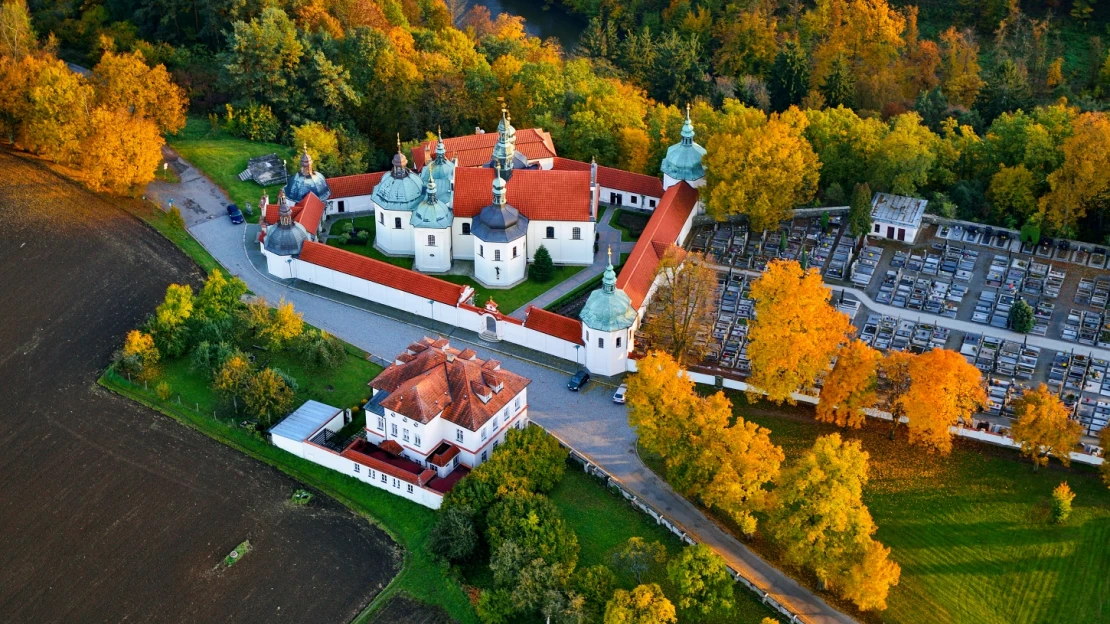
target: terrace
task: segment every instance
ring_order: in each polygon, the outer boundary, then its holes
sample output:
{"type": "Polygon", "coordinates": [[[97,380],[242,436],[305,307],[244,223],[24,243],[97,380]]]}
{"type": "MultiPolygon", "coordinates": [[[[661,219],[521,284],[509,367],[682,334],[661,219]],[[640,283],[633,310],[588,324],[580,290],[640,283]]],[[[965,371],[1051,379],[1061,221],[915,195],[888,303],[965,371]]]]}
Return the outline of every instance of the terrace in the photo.
{"type": "MultiPolygon", "coordinates": [[[[459,465],[445,477],[439,477],[434,469],[425,467],[400,455],[400,446],[390,440],[380,446],[369,442],[366,438],[358,436],[339,455],[367,467],[400,480],[444,494],[452,489],[455,484],[471,471],[465,466],[459,465]]],[[[458,449],[444,442],[433,454],[433,460],[437,453],[441,455],[449,454],[446,448],[443,454],[438,452],[443,446],[451,446],[457,456],[458,449]]],[[[453,456],[447,457],[448,463],[453,456]]]]}

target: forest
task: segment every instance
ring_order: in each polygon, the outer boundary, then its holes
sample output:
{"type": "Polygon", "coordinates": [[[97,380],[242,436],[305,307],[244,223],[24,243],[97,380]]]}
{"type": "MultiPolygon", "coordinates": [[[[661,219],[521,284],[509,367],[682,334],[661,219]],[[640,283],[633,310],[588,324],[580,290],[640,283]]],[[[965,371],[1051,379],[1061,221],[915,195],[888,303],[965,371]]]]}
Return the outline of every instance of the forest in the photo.
{"type": "MultiPolygon", "coordinates": [[[[654,175],[667,146],[677,141],[685,107],[690,105],[698,142],[707,148],[708,184],[702,195],[714,215],[746,214],[757,228],[772,227],[795,205],[845,205],[858,186],[928,198],[931,212],[1024,230],[1028,236],[1053,235],[1105,242],[1104,216],[1110,205],[1110,123],[1104,113],[1110,93],[1109,3],[1092,0],[924,0],[917,5],[893,0],[561,0],[562,8],[580,16],[587,24],[575,46],[528,36],[522,20],[458,0],[93,0],[83,3],[31,0],[25,8],[34,45],[24,50],[6,35],[4,56],[50,55],[92,68],[107,54],[164,67],[188,103],[189,112],[250,140],[309,143],[322,171],[331,176],[383,169],[399,135],[408,147],[440,129],[446,137],[494,127],[504,102],[518,127],[541,127],[551,132],[561,155],[654,175]]],[[[0,103],[0,130],[19,145],[49,154],[50,146],[30,136],[17,91],[45,81],[31,63],[0,70],[24,75],[5,78],[0,103]]],[[[23,0],[4,0],[4,33],[11,33],[23,0]]]]}

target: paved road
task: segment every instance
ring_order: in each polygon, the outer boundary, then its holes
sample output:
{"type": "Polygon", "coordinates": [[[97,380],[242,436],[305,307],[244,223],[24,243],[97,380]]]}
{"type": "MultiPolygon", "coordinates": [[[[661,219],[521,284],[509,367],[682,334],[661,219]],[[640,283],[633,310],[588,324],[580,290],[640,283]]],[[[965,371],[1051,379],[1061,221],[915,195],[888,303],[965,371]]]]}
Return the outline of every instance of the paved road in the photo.
{"type": "MultiPolygon", "coordinates": [[[[286,283],[258,270],[250,257],[262,258],[256,244],[257,226],[232,226],[226,218],[212,219],[199,218],[189,230],[230,272],[243,279],[254,293],[274,302],[283,297],[294,304],[306,320],[373,354],[390,359],[421,336],[440,334],[475,349],[482,358],[493,357],[503,362],[505,367],[534,380],[529,389],[529,417],[553,432],[623,483],[629,490],[667,514],[695,538],[713,547],[736,569],[810,622],[825,624],[854,622],[746,548],[743,544],[718,527],[647,468],[636,453],[635,436],[628,424],[626,409],[611,402],[611,387],[597,382],[579,393],[567,392],[564,384],[573,367],[571,363],[541,355],[523,355],[507,351],[506,347],[481,341],[472,333],[436,324],[421,317],[394,312],[385,313],[373,304],[297,282],[286,283]]],[[[187,197],[199,205],[197,214],[219,214],[223,194],[207,179],[184,173],[181,185],[172,185],[176,203],[187,197]]],[[[164,197],[166,188],[151,185],[147,195],[164,197]]]]}
{"type": "Polygon", "coordinates": [[[533,305],[540,308],[544,308],[588,281],[603,273],[609,262],[609,252],[610,248],[618,265],[620,262],[621,253],[630,253],[635,243],[621,241],[621,231],[611,226],[610,221],[617,208],[610,206],[597,225],[597,231],[599,235],[598,248],[593,264],[556,286],[521,306],[509,315],[522,320],[525,319],[528,307],[533,305]]]}

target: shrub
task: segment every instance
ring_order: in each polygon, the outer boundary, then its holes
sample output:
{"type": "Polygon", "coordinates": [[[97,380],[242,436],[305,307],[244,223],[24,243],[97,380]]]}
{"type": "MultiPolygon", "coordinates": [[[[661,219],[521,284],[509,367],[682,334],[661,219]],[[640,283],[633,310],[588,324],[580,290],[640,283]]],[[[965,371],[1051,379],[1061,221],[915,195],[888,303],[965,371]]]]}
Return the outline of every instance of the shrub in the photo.
{"type": "Polygon", "coordinates": [[[576,534],[567,526],[554,503],[547,497],[541,494],[519,491],[506,496],[491,507],[488,516],[487,536],[491,552],[496,552],[503,544],[511,542],[522,550],[525,562],[541,557],[546,563],[565,565],[565,569],[572,570],[577,562],[579,546],[576,534]]]}
{"type": "Polygon", "coordinates": [[[529,272],[529,276],[533,281],[543,283],[551,280],[554,274],[554,265],[550,253],[542,243],[536,251],[534,257],[534,261],[529,272]]]}
{"type": "Polygon", "coordinates": [[[1065,481],[1060,483],[1053,491],[1052,496],[1052,511],[1053,521],[1058,524],[1064,523],[1070,515],[1072,510],[1072,502],[1075,497],[1075,495],[1065,481]]]}
{"type": "Polygon", "coordinates": [[[193,348],[190,360],[190,370],[200,373],[211,379],[224,363],[232,357],[237,355],[245,358],[241,352],[231,344],[224,342],[212,343],[208,341],[202,341],[193,348]]]}
{"type": "Polygon", "coordinates": [[[438,519],[429,536],[428,546],[430,551],[435,555],[451,562],[457,562],[464,561],[472,555],[478,544],[478,533],[474,523],[473,512],[466,508],[452,507],[439,514],[438,519]]]}
{"type": "Polygon", "coordinates": [[[272,368],[273,373],[282,379],[285,383],[294,393],[298,390],[299,386],[295,378],[288,373],[277,368],[272,368]]]}
{"type": "Polygon", "coordinates": [[[334,369],[342,363],[346,353],[343,342],[323,330],[311,329],[304,332],[294,343],[296,353],[313,366],[324,369],[334,369]]]}
{"type": "Polygon", "coordinates": [[[338,237],[341,244],[346,245],[350,244],[351,237],[351,233],[343,233],[338,237]]]}
{"type": "Polygon", "coordinates": [[[269,427],[276,419],[286,415],[293,403],[294,397],[293,391],[286,383],[273,369],[267,368],[247,378],[245,391],[243,395],[244,401],[248,414],[256,418],[263,427],[269,427]]]}
{"type": "Polygon", "coordinates": [[[846,200],[845,192],[842,185],[838,182],[832,182],[824,192],[824,197],[827,205],[834,206],[840,206],[845,204],[846,200]]]}
{"type": "Polygon", "coordinates": [[[310,502],[313,497],[311,493],[303,489],[297,489],[292,495],[290,501],[294,506],[305,506],[310,502]]]}
{"type": "Polygon", "coordinates": [[[165,381],[160,381],[155,388],[156,394],[160,400],[164,401],[168,401],[170,398],[172,393],[169,384],[165,381]]]}
{"type": "Polygon", "coordinates": [[[344,221],[339,224],[339,234],[348,234],[354,232],[354,226],[352,221],[344,221]]]}
{"type": "Polygon", "coordinates": [[[152,337],[148,334],[138,330],[132,330],[128,334],[118,360],[120,372],[135,376],[141,380],[153,379],[156,373],[155,366],[160,359],[161,355],[155,345],[152,337]]]}
{"type": "Polygon", "coordinates": [[[370,238],[370,234],[368,230],[361,230],[357,233],[356,238],[363,244],[367,244],[370,238]]]}
{"type": "Polygon", "coordinates": [[[185,223],[180,211],[177,206],[172,206],[169,211],[166,218],[167,223],[172,229],[181,230],[185,229],[185,223]]]}
{"type": "Polygon", "coordinates": [[[234,136],[254,141],[262,141],[271,142],[276,140],[281,130],[281,125],[269,106],[250,102],[246,107],[238,109],[233,108],[230,104],[226,105],[226,116],[225,129],[234,136]]]}

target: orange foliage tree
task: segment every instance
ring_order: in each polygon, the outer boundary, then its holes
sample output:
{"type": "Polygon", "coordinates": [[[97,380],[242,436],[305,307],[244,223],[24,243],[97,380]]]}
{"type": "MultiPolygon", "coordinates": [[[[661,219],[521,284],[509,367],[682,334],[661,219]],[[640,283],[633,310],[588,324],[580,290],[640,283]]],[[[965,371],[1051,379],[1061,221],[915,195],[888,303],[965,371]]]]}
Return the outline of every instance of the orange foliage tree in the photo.
{"type": "Polygon", "coordinates": [[[699,333],[711,332],[714,319],[717,283],[717,272],[700,253],[689,253],[682,257],[677,249],[672,247],[661,260],[656,273],[660,283],[652,300],[656,306],[655,313],[644,323],[643,332],[649,337],[652,344],[664,349],[681,364],[687,361],[699,362],[708,348],[708,342],[695,340],[699,333]]]}
{"type": "Polygon", "coordinates": [[[751,295],[755,302],[755,317],[749,331],[750,344],[748,350],[753,372],[748,383],[775,403],[794,403],[791,394],[804,386],[811,385],[819,373],[827,369],[832,356],[841,345],[845,343],[853,330],[848,317],[830,305],[831,291],[824,285],[819,270],[804,271],[796,261],[774,261],[769,264],[766,272],[752,284],[751,295]]]}
{"type": "Polygon", "coordinates": [[[1022,454],[1029,456],[1032,460],[1035,472],[1039,467],[1047,465],[1049,453],[1054,453],[1065,466],[1070,465],[1070,450],[1077,445],[1082,434],[1082,428],[1079,423],[1070,419],[1068,411],[1059,398],[1047,388],[1046,384],[1040,384],[1037,388],[1026,391],[1022,397],[1014,403],[1015,420],[1012,427],[1011,437],[1021,445],[1022,454]]]}
{"type": "Polygon", "coordinates": [[[987,399],[979,370],[965,360],[959,353],[945,349],[934,349],[913,358],[908,367],[910,382],[908,390],[896,400],[897,406],[908,419],[909,436],[911,443],[924,445],[943,454],[950,453],[952,445],[949,427],[955,425],[962,418],[966,418],[986,403],[987,399]]]}
{"type": "Polygon", "coordinates": [[[877,367],[881,357],[880,353],[859,340],[854,340],[839,348],[836,364],[822,387],[820,401],[816,408],[816,419],[821,422],[833,423],[841,427],[860,428],[865,420],[863,409],[874,405],[876,394],[877,367]]]}

